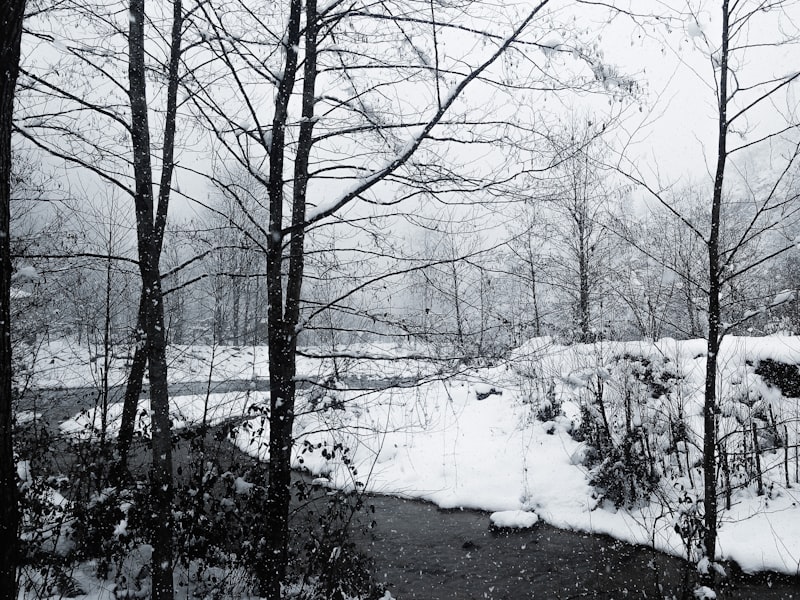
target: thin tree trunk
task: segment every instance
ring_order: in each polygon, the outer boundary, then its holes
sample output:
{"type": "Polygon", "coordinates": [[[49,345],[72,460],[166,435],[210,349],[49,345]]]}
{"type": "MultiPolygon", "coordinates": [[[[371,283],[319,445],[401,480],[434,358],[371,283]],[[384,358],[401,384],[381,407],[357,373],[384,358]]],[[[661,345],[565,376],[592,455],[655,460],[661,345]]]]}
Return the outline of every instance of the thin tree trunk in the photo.
{"type": "MultiPolygon", "coordinates": [[[[177,105],[178,75],[183,18],[182,11],[182,0],[173,0],[173,17],[171,37],[170,59],[168,69],[167,106],[162,157],[162,168],[153,235],[157,251],[157,259],[160,258],[163,242],[171,190],[171,181],[174,168],[174,147],[177,105]]],[[[140,296],[137,317],[134,354],[127,382],[117,446],[118,459],[114,471],[115,482],[119,483],[127,471],[127,463],[134,432],[136,412],[143,385],[143,379],[147,363],[148,349],[146,345],[147,336],[144,334],[146,326],[146,297],[143,290],[140,296]]]]}
{"type": "Polygon", "coordinates": [[[213,337],[215,343],[223,344],[225,340],[224,335],[224,320],[222,306],[222,297],[223,291],[221,283],[220,285],[221,276],[215,277],[214,292],[214,304],[213,337]]]}
{"type": "Polygon", "coordinates": [[[581,238],[580,243],[579,272],[579,318],[581,341],[586,342],[591,341],[590,328],[590,301],[588,263],[588,252],[584,238],[584,230],[582,225],[579,230],[581,238]]]}
{"type": "Polygon", "coordinates": [[[14,98],[19,66],[23,16],[26,4],[24,0],[0,0],[0,260],[2,264],[2,272],[0,276],[0,541],[0,597],[4,600],[17,600],[16,569],[18,558],[18,532],[19,520],[16,473],[13,455],[12,424],[12,361],[10,293],[11,289],[10,208],[12,162],[11,149],[14,98]]]}
{"type": "MultiPolygon", "coordinates": [[[[689,337],[692,338],[697,337],[698,327],[696,321],[696,316],[692,299],[691,290],[691,284],[687,283],[685,286],[685,295],[687,314],[689,325],[689,337]]],[[[685,277],[686,281],[688,281],[690,277],[685,277]]]]}
{"type": "Polygon", "coordinates": [[[529,246],[529,265],[531,281],[531,295],[534,317],[534,334],[537,338],[541,336],[541,327],[537,289],[537,273],[534,265],[532,252],[529,246]]]}
{"type": "Polygon", "coordinates": [[[709,275],[707,363],[704,391],[705,396],[703,416],[704,420],[703,460],[704,472],[704,546],[706,556],[711,561],[715,560],[717,532],[717,518],[718,508],[716,478],[717,399],[716,392],[718,355],[721,339],[721,309],[720,302],[721,282],[719,268],[720,257],[719,244],[722,197],[727,151],[727,101],[729,14],[728,0],[722,0],[722,45],[721,49],[718,106],[718,147],[711,215],[710,233],[708,243],[709,275]]]}
{"type": "Polygon", "coordinates": [[[142,292],[140,298],[134,340],[134,352],[126,385],[120,427],[117,442],[117,460],[112,475],[112,484],[119,485],[127,478],[128,464],[128,459],[134,433],[137,408],[143,385],[143,380],[147,365],[147,354],[145,330],[146,325],[145,296],[142,292]]]}
{"type": "Polygon", "coordinates": [[[235,346],[240,346],[240,307],[241,289],[238,281],[232,281],[230,288],[233,295],[232,304],[232,339],[235,346]]]}
{"type": "Polygon", "coordinates": [[[111,359],[111,322],[112,316],[111,312],[112,270],[111,248],[112,244],[112,231],[109,224],[108,247],[108,257],[106,267],[106,280],[104,304],[103,354],[103,368],[101,388],[101,446],[104,454],[107,448],[108,411],[109,395],[109,371],[111,359]]]}
{"type": "Polygon", "coordinates": [[[252,328],[253,324],[253,321],[251,313],[251,282],[249,277],[246,277],[244,285],[244,304],[243,321],[244,325],[241,337],[241,343],[244,345],[248,344],[251,338],[248,328],[252,328]]]}
{"type": "Polygon", "coordinates": [[[488,325],[487,312],[486,306],[488,302],[486,288],[489,284],[485,281],[482,273],[479,273],[480,281],[479,289],[480,309],[480,327],[478,343],[476,352],[479,357],[483,355],[484,347],[484,339],[488,325]]]}
{"type": "Polygon", "coordinates": [[[459,349],[458,347],[458,351],[465,354],[465,337],[464,326],[462,320],[462,311],[460,291],[459,278],[456,262],[452,261],[450,265],[452,277],[453,293],[454,304],[456,323],[456,330],[459,349]]]}

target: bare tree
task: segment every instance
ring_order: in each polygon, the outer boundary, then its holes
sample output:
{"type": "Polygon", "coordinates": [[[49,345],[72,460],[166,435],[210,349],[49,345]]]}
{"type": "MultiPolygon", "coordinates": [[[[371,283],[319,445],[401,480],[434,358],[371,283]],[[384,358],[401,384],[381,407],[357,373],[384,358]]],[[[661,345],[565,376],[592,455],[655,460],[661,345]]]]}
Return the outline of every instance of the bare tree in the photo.
{"type": "MultiPolygon", "coordinates": [[[[506,31],[490,26],[484,31],[457,20],[466,13],[459,8],[447,18],[448,7],[434,3],[386,4],[332,2],[318,7],[315,1],[292,0],[284,14],[274,4],[255,10],[244,3],[203,4],[199,33],[233,82],[233,91],[194,83],[196,112],[218,139],[220,156],[238,163],[264,187],[268,212],[267,223],[251,220],[253,236],[266,251],[270,393],[269,483],[262,578],[267,598],[278,599],[288,564],[290,477],[298,336],[307,322],[323,311],[304,311],[302,290],[306,275],[306,238],[325,223],[357,220],[426,194],[441,198],[459,188],[478,191],[485,188],[485,179],[458,178],[436,151],[436,143],[489,142],[478,132],[491,116],[455,113],[468,85],[486,91],[502,88],[504,83],[490,67],[518,43],[549,2],[536,3],[506,31]],[[441,38],[467,35],[483,40],[491,48],[483,57],[455,60],[441,52],[441,38]],[[271,86],[272,100],[268,109],[263,105],[266,85],[271,86]],[[419,97],[408,91],[409,84],[419,91],[419,97]]],[[[528,40],[526,48],[551,54],[580,55],[579,49],[541,42],[541,35],[528,40]]],[[[474,2],[473,19],[492,10],[489,6],[474,2]]],[[[546,85],[567,87],[557,77],[546,85]]],[[[539,77],[534,68],[526,76],[539,77]]]]}
{"type": "Polygon", "coordinates": [[[548,222],[553,234],[550,258],[559,267],[551,270],[551,280],[569,296],[574,319],[575,336],[580,341],[590,341],[596,336],[598,323],[592,316],[600,294],[600,287],[605,270],[608,266],[609,237],[606,226],[610,192],[607,172],[598,161],[598,140],[606,128],[604,124],[595,124],[589,118],[583,124],[573,118],[565,130],[552,136],[553,168],[549,178],[549,201],[545,202],[548,222]]]}
{"type": "Polygon", "coordinates": [[[15,600],[17,596],[16,568],[18,563],[17,542],[19,521],[18,512],[16,471],[14,460],[12,434],[12,378],[11,313],[11,239],[10,222],[12,158],[11,139],[13,123],[14,103],[20,58],[20,51],[25,5],[25,0],[3,0],[0,4],[0,259],[2,266],[0,277],[0,536],[4,540],[0,554],[0,595],[9,600],[15,600]]]}
{"type": "MultiPolygon", "coordinates": [[[[172,446],[167,377],[166,345],[163,295],[159,262],[166,218],[166,200],[163,196],[159,198],[158,214],[154,203],[145,64],[145,0],[132,0],[130,6],[128,46],[129,50],[129,91],[131,114],[131,133],[135,187],[134,199],[136,216],[139,265],[142,284],[142,303],[145,307],[144,333],[149,371],[152,418],[152,463],[151,482],[156,514],[154,530],[152,566],[153,580],[153,599],[158,600],[173,600],[172,508],[173,484],[172,446]]],[[[180,0],[175,0],[175,10],[172,46],[174,54],[179,55],[182,10],[180,0]]],[[[171,175],[162,184],[163,195],[171,186],[171,175]]],[[[172,161],[169,155],[163,169],[171,173],[172,161]]],[[[167,112],[173,123],[170,135],[174,133],[174,113],[167,112]]]]}
{"type": "MultiPolygon", "coordinates": [[[[633,165],[625,171],[631,180],[641,185],[703,245],[707,260],[707,275],[702,282],[706,299],[707,339],[703,418],[704,517],[703,552],[712,562],[716,556],[718,516],[717,469],[718,357],[721,341],[735,323],[725,322],[727,308],[743,303],[735,294],[740,281],[764,264],[793,248],[792,240],[782,239],[780,233],[797,218],[797,188],[791,185],[797,171],[800,143],[797,133],[800,120],[789,98],[800,76],[797,71],[786,73],[779,65],[796,50],[800,37],[793,14],[799,5],[791,0],[751,1],[723,0],[718,2],[686,2],[683,9],[673,13],[657,15],[658,19],[674,19],[681,31],[689,24],[688,31],[692,46],[704,57],[706,70],[700,75],[703,85],[713,95],[715,110],[714,156],[709,161],[710,180],[707,190],[707,220],[702,222],[684,213],[672,202],[662,187],[648,183],[633,165]],[[768,153],[771,161],[756,178],[746,168],[748,157],[758,151],[768,153]],[[712,15],[712,23],[707,27],[703,14],[712,15]],[[764,238],[772,238],[772,244],[763,244],[764,238]]],[[[625,12],[636,21],[654,16],[625,12]]],[[[699,73],[695,65],[688,66],[695,73],[699,73]]]]}
{"type": "Polygon", "coordinates": [[[415,315],[407,325],[409,334],[426,342],[430,350],[443,357],[457,358],[466,363],[479,359],[497,358],[510,345],[513,334],[510,330],[508,307],[502,298],[506,293],[504,282],[505,275],[494,256],[501,256],[506,246],[505,241],[490,243],[483,236],[484,218],[476,218],[467,214],[458,215],[453,211],[449,211],[435,220],[435,227],[424,231],[414,245],[419,246],[422,266],[415,274],[408,301],[415,315]]]}
{"type": "MultiPolygon", "coordinates": [[[[159,263],[172,183],[183,9],[180,0],[171,3],[172,13],[171,30],[165,35],[166,65],[146,64],[146,56],[158,56],[156,37],[145,38],[147,22],[143,0],[134,0],[127,11],[116,14],[107,6],[68,1],[58,5],[64,20],[56,31],[47,31],[48,21],[37,22],[32,36],[38,43],[55,46],[57,65],[35,59],[24,71],[26,92],[37,98],[21,116],[17,131],[30,143],[65,161],[69,167],[80,169],[95,186],[114,186],[134,201],[141,291],[138,329],[143,335],[130,377],[129,404],[125,413],[132,423],[145,366],[149,363],[153,417],[153,496],[158,515],[155,524],[153,567],[154,595],[158,598],[172,598],[171,461],[171,439],[169,419],[162,284],[159,263]],[[151,140],[150,119],[153,106],[148,106],[148,81],[155,69],[166,83],[162,111],[164,126],[159,140],[151,140]],[[98,29],[95,46],[67,39],[77,22],[82,29],[89,23],[98,29]],[[152,154],[160,143],[160,175],[158,191],[154,193],[152,154]],[[75,86],[84,77],[97,86],[75,86]],[[85,128],[86,118],[96,125],[85,128]],[[73,77],[76,68],[82,76],[73,77]],[[126,22],[118,22],[120,13],[126,22]]],[[[120,445],[120,471],[124,471],[130,438],[124,427],[120,445]]],[[[52,47],[45,57],[53,58],[52,47]]]]}
{"type": "Polygon", "coordinates": [[[510,247],[515,259],[511,265],[516,276],[524,282],[523,305],[530,305],[529,312],[530,330],[533,335],[537,337],[544,335],[544,311],[543,284],[545,277],[547,261],[541,247],[543,243],[542,233],[546,234],[546,225],[541,219],[541,215],[525,210],[523,214],[523,232],[510,247]],[[513,268],[517,264],[522,266],[518,270],[513,268]]]}
{"type": "MultiPolygon", "coordinates": [[[[784,186],[787,176],[794,170],[800,147],[796,142],[792,144],[784,164],[771,184],[754,193],[752,219],[728,245],[724,245],[723,231],[725,198],[737,193],[725,185],[728,180],[727,169],[731,163],[736,169],[735,156],[755,144],[766,142],[797,127],[793,114],[787,115],[789,119],[779,129],[759,134],[751,141],[737,144],[733,141],[739,127],[744,127],[765,102],[776,101],[782,92],[800,77],[800,73],[747,80],[752,76],[745,73],[746,62],[753,50],[750,29],[756,27],[755,21],[762,15],[765,7],[763,2],[732,2],[724,0],[719,8],[720,24],[719,39],[715,42],[705,39],[711,50],[709,57],[714,75],[717,110],[717,149],[707,237],[703,235],[708,251],[708,327],[707,362],[704,395],[704,496],[705,522],[704,547],[706,556],[713,561],[716,555],[717,525],[717,417],[718,409],[717,386],[717,359],[722,338],[726,332],[722,319],[723,309],[721,300],[726,287],[760,263],[784,252],[794,246],[786,245],[738,267],[737,262],[746,246],[755,242],[764,232],[774,228],[785,218],[795,216],[794,197],[784,186]]],[[[796,42],[798,32],[789,32],[790,38],[766,40],[770,46],[796,42]]],[[[770,10],[781,12],[793,3],[778,0],[767,3],[770,10]]]]}
{"type": "MultiPolygon", "coordinates": [[[[614,294],[625,307],[635,330],[627,330],[622,323],[615,323],[615,329],[624,335],[638,335],[651,340],[666,336],[682,339],[699,337],[705,334],[705,318],[704,295],[707,267],[702,241],[689,231],[662,206],[654,205],[622,215],[609,230],[620,239],[611,268],[610,286],[614,294]]],[[[701,203],[697,202],[696,188],[678,188],[669,195],[671,204],[694,222],[703,221],[708,215],[701,203]]],[[[628,198],[624,202],[635,205],[635,200],[628,198]]]]}
{"type": "MultiPolygon", "coordinates": [[[[131,136],[134,154],[133,163],[136,185],[135,196],[140,259],[140,270],[144,258],[154,262],[155,273],[149,273],[148,277],[158,275],[158,286],[149,288],[142,270],[142,285],[136,331],[137,340],[126,389],[118,445],[118,475],[127,470],[127,459],[133,435],[135,413],[150,352],[164,355],[163,360],[166,369],[163,306],[159,266],[172,187],[177,105],[183,24],[183,11],[182,0],[174,0],[167,70],[166,108],[162,146],[161,174],[156,207],[152,194],[152,168],[150,161],[149,121],[146,102],[146,84],[144,58],[141,65],[129,66],[131,111],[131,136]],[[159,327],[164,346],[163,350],[153,350],[150,346],[153,339],[147,333],[148,311],[155,306],[161,313],[153,327],[159,327]],[[143,128],[144,138],[138,139],[137,127],[143,128]],[[160,298],[147,298],[148,292],[157,294],[160,298]],[[146,251],[142,243],[153,245],[146,251]],[[140,88],[134,90],[134,80],[140,88]],[[141,103],[137,106],[138,114],[135,109],[135,102],[141,103]],[[151,258],[147,252],[155,252],[151,258]]],[[[144,23],[140,32],[133,27],[134,23],[132,18],[129,36],[129,51],[133,60],[133,31],[141,35],[139,54],[144,54],[144,23]]],[[[167,407],[168,393],[165,379],[163,394],[164,406],[161,426],[168,423],[167,407]]],[[[136,7],[145,19],[144,2],[136,7]]],[[[135,10],[132,3],[131,14],[135,10]]]]}

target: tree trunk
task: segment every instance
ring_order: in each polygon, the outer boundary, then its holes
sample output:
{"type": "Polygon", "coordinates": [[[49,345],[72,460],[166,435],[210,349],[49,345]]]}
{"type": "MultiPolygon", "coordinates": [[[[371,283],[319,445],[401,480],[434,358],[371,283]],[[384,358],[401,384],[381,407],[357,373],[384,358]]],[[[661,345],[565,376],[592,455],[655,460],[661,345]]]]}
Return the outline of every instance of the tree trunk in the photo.
{"type": "MultiPolygon", "coordinates": [[[[587,239],[586,226],[583,215],[578,215],[578,234],[579,238],[578,242],[579,246],[578,252],[579,282],[578,315],[579,323],[580,341],[585,342],[591,341],[590,328],[590,301],[589,278],[589,252],[587,247],[588,243],[587,239]]],[[[576,196],[576,207],[578,201],[576,196]]]]}
{"type": "Polygon", "coordinates": [[[294,400],[295,388],[294,379],[295,361],[286,344],[286,337],[282,331],[271,330],[269,337],[270,359],[270,404],[269,477],[267,497],[266,524],[267,539],[266,558],[266,589],[261,590],[269,600],[280,600],[280,585],[285,581],[288,565],[289,530],[288,525],[291,494],[291,454],[293,441],[292,432],[294,416],[294,400]],[[273,360],[273,350],[280,350],[287,354],[273,360]]]}
{"type": "Polygon", "coordinates": [[[131,0],[130,8],[129,55],[129,72],[131,115],[131,131],[135,184],[135,199],[139,264],[146,310],[145,333],[150,379],[152,458],[151,480],[154,510],[154,519],[152,567],[152,591],[154,600],[173,600],[172,553],[172,446],[168,391],[163,298],[159,265],[160,247],[153,210],[154,206],[150,152],[149,120],[147,110],[144,40],[145,13],[143,0],[131,0]]]}
{"type": "Polygon", "coordinates": [[[231,314],[232,322],[232,341],[235,346],[240,346],[240,307],[241,289],[238,281],[231,281],[231,292],[233,296],[232,301],[232,316],[231,314]]]}
{"type": "Polygon", "coordinates": [[[108,446],[107,442],[109,391],[109,371],[111,360],[111,322],[112,318],[111,307],[112,277],[112,262],[111,258],[112,244],[112,238],[113,232],[109,225],[108,250],[109,256],[106,265],[106,279],[104,303],[103,352],[103,370],[101,378],[101,447],[105,455],[108,446]]]}
{"type": "Polygon", "coordinates": [[[685,286],[685,296],[687,315],[689,326],[689,331],[688,333],[690,339],[698,336],[698,330],[699,328],[697,324],[696,314],[692,297],[691,290],[690,277],[686,277],[685,280],[687,282],[685,286]]]}
{"type": "Polygon", "coordinates": [[[480,324],[479,337],[476,352],[479,357],[483,355],[484,349],[484,339],[488,324],[487,312],[488,298],[488,294],[486,289],[490,284],[484,279],[483,274],[479,272],[480,282],[479,286],[480,316],[480,324]]]}
{"type": "Polygon", "coordinates": [[[717,401],[716,390],[718,355],[722,335],[720,297],[721,288],[719,239],[720,235],[722,197],[727,155],[727,139],[728,65],[729,13],[728,0],[722,0],[722,42],[719,60],[720,67],[718,105],[718,150],[711,211],[710,233],[708,243],[709,275],[707,365],[705,382],[703,459],[704,475],[704,547],[706,556],[712,562],[715,558],[717,530],[717,514],[718,510],[716,476],[717,401]]]}
{"type": "Polygon", "coordinates": [[[2,264],[2,273],[0,277],[0,541],[0,597],[4,600],[17,600],[16,569],[18,558],[18,533],[19,519],[16,474],[13,452],[12,427],[12,361],[10,293],[11,287],[10,209],[12,160],[11,151],[11,140],[15,89],[19,68],[21,35],[25,4],[25,0],[1,0],[0,5],[0,260],[2,264]]]}
{"type": "Polygon", "coordinates": [[[112,475],[112,484],[119,486],[127,477],[128,458],[134,434],[136,413],[143,385],[143,378],[146,370],[148,351],[146,347],[146,335],[144,334],[146,326],[145,296],[143,292],[140,297],[134,341],[134,352],[126,384],[120,427],[117,442],[117,460],[112,475]]]}
{"type": "MultiPolygon", "coordinates": [[[[173,18],[171,36],[170,59],[168,69],[167,106],[162,157],[162,169],[153,236],[156,249],[156,262],[160,258],[166,224],[171,188],[171,181],[174,168],[174,144],[176,124],[178,75],[183,18],[182,11],[182,0],[173,0],[173,18]]],[[[136,411],[141,393],[148,355],[147,338],[145,334],[147,314],[147,299],[143,288],[139,303],[136,326],[134,354],[127,382],[117,446],[118,458],[114,470],[114,483],[119,484],[127,471],[127,462],[135,426],[136,411]]]]}
{"type": "Polygon", "coordinates": [[[269,181],[270,213],[267,274],[269,363],[270,367],[270,458],[266,524],[268,529],[267,540],[267,574],[269,578],[266,596],[268,600],[280,600],[280,585],[285,581],[288,567],[289,530],[288,526],[291,492],[291,464],[295,395],[296,350],[300,309],[300,294],[303,280],[305,199],[308,180],[308,162],[312,143],[314,104],[315,95],[317,18],[315,0],[307,0],[306,8],[305,54],[301,124],[294,166],[294,188],[292,200],[292,230],[289,248],[289,269],[287,278],[285,307],[283,303],[282,273],[283,243],[282,227],[284,142],[288,105],[297,74],[302,4],[301,0],[292,0],[286,39],[286,65],[276,101],[272,142],[270,149],[270,177],[269,181]]]}
{"type": "Polygon", "coordinates": [[[533,260],[533,254],[529,246],[528,252],[531,283],[531,299],[533,308],[534,326],[534,334],[537,338],[541,336],[541,326],[537,288],[537,272],[533,260]]]}
{"type": "Polygon", "coordinates": [[[460,284],[456,261],[453,260],[450,264],[452,279],[454,310],[455,308],[456,331],[458,346],[458,352],[466,355],[465,340],[465,328],[462,319],[462,306],[460,292],[460,284]]]}
{"type": "Polygon", "coordinates": [[[214,292],[214,307],[213,330],[213,340],[214,344],[223,344],[225,340],[224,337],[224,318],[222,306],[222,298],[223,290],[220,282],[222,277],[218,276],[215,277],[214,292]]]}
{"type": "Polygon", "coordinates": [[[253,328],[253,321],[251,313],[251,282],[249,277],[246,277],[244,285],[244,301],[243,322],[244,326],[241,335],[241,344],[248,344],[251,338],[249,328],[253,328]]]}
{"type": "Polygon", "coordinates": [[[705,554],[710,560],[714,561],[716,546],[717,507],[716,472],[716,395],[717,361],[719,346],[719,289],[712,280],[709,301],[709,326],[707,348],[707,365],[704,389],[705,397],[703,414],[704,418],[703,460],[704,474],[704,524],[705,528],[704,541],[705,554]]]}
{"type": "Polygon", "coordinates": [[[579,310],[581,340],[585,342],[591,341],[590,320],[590,307],[589,284],[587,259],[585,255],[582,255],[580,263],[580,271],[579,310]]]}

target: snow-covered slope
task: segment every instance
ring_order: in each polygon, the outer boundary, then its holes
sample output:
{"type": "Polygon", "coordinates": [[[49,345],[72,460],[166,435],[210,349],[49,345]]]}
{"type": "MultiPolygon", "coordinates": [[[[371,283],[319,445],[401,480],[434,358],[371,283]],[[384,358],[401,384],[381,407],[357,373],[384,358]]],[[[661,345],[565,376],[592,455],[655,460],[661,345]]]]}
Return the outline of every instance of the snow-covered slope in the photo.
{"type": "MultiPolygon", "coordinates": [[[[311,389],[300,392],[293,466],[306,469],[337,487],[360,486],[371,492],[426,499],[444,508],[465,507],[494,511],[525,511],[559,527],[602,533],[684,556],[702,505],[702,475],[700,460],[705,344],[704,340],[586,344],[567,347],[539,338],[516,350],[508,363],[500,367],[466,370],[448,379],[381,391],[336,390],[325,395],[311,389]],[[603,462],[591,459],[590,441],[579,432],[588,415],[596,414],[601,400],[613,444],[622,449],[626,439],[634,439],[632,449],[651,460],[658,482],[644,494],[616,507],[593,481],[603,462]]],[[[800,363],[800,337],[726,338],[720,354],[720,448],[729,472],[719,472],[720,505],[719,556],[739,563],[747,571],[767,569],[794,574],[800,572],[800,486],[797,481],[797,453],[800,400],[786,397],[757,373],[759,362],[768,359],[791,365],[800,363]],[[754,444],[758,442],[760,471],[756,473],[754,444]],[[728,487],[731,507],[725,508],[728,487]]],[[[206,378],[211,363],[229,378],[241,373],[266,377],[265,349],[216,349],[213,362],[206,348],[173,349],[173,380],[206,378]]],[[[267,460],[268,427],[252,409],[267,405],[267,393],[215,394],[208,398],[212,421],[239,415],[252,426],[241,427],[236,442],[243,451],[267,460]]],[[[360,376],[430,372],[431,365],[404,360],[388,368],[384,359],[379,368],[354,353],[348,365],[360,376]]],[[[173,397],[176,423],[197,422],[205,409],[206,396],[173,397]]],[[[302,372],[325,378],[328,366],[318,359],[305,359],[302,372]]],[[[91,429],[92,416],[83,415],[63,425],[68,432],[91,429]]],[[[79,366],[62,367],[61,373],[81,371],[79,366]]]]}

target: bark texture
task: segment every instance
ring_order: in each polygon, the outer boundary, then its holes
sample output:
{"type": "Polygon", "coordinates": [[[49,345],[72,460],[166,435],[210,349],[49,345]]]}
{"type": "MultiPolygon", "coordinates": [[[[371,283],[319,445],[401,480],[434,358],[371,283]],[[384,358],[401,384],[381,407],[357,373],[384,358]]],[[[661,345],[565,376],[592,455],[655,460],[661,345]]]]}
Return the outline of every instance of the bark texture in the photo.
{"type": "Polygon", "coordinates": [[[10,208],[12,159],[11,150],[11,139],[15,90],[19,69],[21,36],[25,4],[25,0],[1,0],[0,5],[0,259],[2,270],[0,277],[0,541],[0,598],[4,600],[17,600],[16,569],[18,558],[18,531],[19,519],[15,465],[13,457],[12,418],[12,362],[10,293],[11,289],[10,208]]]}
{"type": "Polygon", "coordinates": [[[147,108],[144,38],[145,11],[144,0],[131,0],[130,7],[129,56],[129,91],[131,111],[131,131],[135,185],[135,206],[139,263],[146,317],[144,330],[150,381],[152,456],[151,483],[154,518],[152,568],[152,596],[154,600],[173,600],[172,503],[173,490],[172,473],[172,447],[167,378],[166,347],[163,297],[159,266],[160,248],[154,211],[153,181],[150,154],[151,149],[147,108]]]}
{"type": "Polygon", "coordinates": [[[727,109],[728,101],[729,15],[728,0],[722,2],[722,41],[720,55],[720,70],[718,96],[718,149],[711,211],[710,232],[708,242],[709,275],[707,362],[705,383],[703,460],[704,474],[704,554],[713,562],[716,552],[718,501],[716,479],[717,460],[716,456],[717,442],[717,370],[718,354],[722,335],[720,298],[721,288],[720,259],[720,235],[723,188],[727,158],[727,136],[728,126],[727,109]]]}

